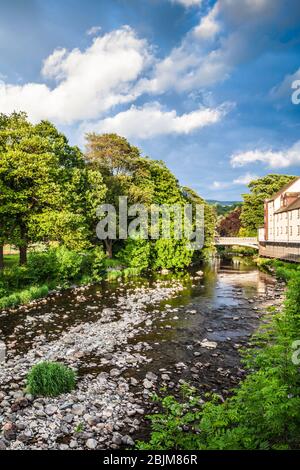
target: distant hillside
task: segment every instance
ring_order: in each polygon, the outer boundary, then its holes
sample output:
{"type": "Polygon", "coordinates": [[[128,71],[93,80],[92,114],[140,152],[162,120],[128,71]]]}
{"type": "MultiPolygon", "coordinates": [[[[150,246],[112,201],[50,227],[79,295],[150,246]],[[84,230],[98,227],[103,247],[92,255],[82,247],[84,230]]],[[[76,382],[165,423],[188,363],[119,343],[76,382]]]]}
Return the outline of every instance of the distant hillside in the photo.
{"type": "Polygon", "coordinates": [[[217,215],[219,216],[223,216],[229,212],[230,212],[238,206],[242,204],[242,202],[240,201],[225,201],[211,200],[207,200],[208,203],[216,208],[217,215]]]}
{"type": "Polygon", "coordinates": [[[207,200],[208,203],[212,205],[216,205],[216,204],[224,206],[227,206],[238,205],[242,203],[242,201],[225,201],[211,200],[207,200]]]}

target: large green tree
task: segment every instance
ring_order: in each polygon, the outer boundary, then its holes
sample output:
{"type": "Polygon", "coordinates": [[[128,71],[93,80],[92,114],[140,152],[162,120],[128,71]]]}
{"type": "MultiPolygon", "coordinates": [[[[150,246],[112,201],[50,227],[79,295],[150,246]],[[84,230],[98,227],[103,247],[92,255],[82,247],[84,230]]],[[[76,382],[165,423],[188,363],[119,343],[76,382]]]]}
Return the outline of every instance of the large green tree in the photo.
{"type": "Polygon", "coordinates": [[[182,190],[186,201],[194,206],[197,205],[204,205],[204,244],[200,254],[201,258],[206,258],[210,256],[215,252],[215,232],[217,220],[217,215],[215,207],[206,202],[202,197],[200,197],[196,191],[188,187],[183,187],[182,190]]]}
{"type": "Polygon", "coordinates": [[[244,194],[243,197],[244,201],[242,206],[242,210],[240,218],[242,223],[242,228],[240,234],[248,236],[256,236],[259,227],[264,224],[264,200],[271,197],[285,185],[293,180],[295,176],[282,175],[278,174],[270,174],[266,176],[250,182],[248,186],[250,190],[249,194],[244,194]]]}
{"type": "MultiPolygon", "coordinates": [[[[135,184],[133,175],[139,168],[139,163],[141,159],[139,149],[131,145],[126,139],[115,134],[104,134],[88,133],[86,136],[86,157],[89,168],[98,171],[102,174],[104,182],[107,188],[106,203],[111,204],[118,208],[119,196],[127,196],[130,202],[141,202],[140,199],[143,199],[143,194],[135,184]]],[[[114,240],[108,238],[103,241],[105,246],[107,255],[111,258],[113,255],[113,248],[114,240]]]]}
{"type": "Polygon", "coordinates": [[[20,253],[20,264],[25,264],[27,260],[27,251],[28,245],[36,242],[53,240],[62,241],[73,247],[79,248],[87,245],[89,236],[91,239],[91,227],[93,220],[95,227],[96,207],[103,199],[105,188],[100,173],[87,168],[83,155],[77,147],[71,147],[63,134],[59,133],[51,123],[44,121],[36,125],[29,123],[24,113],[14,113],[9,116],[1,116],[0,123],[0,205],[2,233],[0,237],[0,243],[9,242],[19,247],[20,253]]]}

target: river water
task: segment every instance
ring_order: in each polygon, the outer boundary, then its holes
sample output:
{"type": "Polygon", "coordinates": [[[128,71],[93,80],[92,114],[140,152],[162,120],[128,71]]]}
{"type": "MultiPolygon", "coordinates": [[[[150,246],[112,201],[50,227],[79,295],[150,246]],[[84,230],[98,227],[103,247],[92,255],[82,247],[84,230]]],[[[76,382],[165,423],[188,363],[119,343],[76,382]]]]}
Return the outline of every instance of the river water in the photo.
{"type": "MultiPolygon", "coordinates": [[[[78,370],[79,381],[85,389],[102,373],[116,381],[113,387],[129,384],[132,402],[136,400],[148,409],[150,405],[149,395],[163,385],[177,394],[180,381],[184,380],[196,386],[201,394],[212,390],[225,398],[244,375],[240,360],[239,349],[247,344],[251,335],[266,318],[266,306],[280,304],[282,297],[282,289],[271,276],[258,271],[255,266],[238,258],[227,260],[217,260],[201,268],[203,275],[195,268],[181,277],[167,276],[148,279],[141,278],[125,282],[103,283],[85,288],[59,292],[30,306],[20,308],[13,312],[1,312],[0,317],[1,336],[7,347],[7,363],[0,366],[0,392],[6,394],[4,410],[10,414],[15,391],[23,389],[26,370],[33,364],[43,359],[58,360],[69,363],[78,370]]],[[[144,434],[144,425],[142,424],[133,436],[144,434]]],[[[26,419],[33,420],[33,416],[27,409],[26,419]]],[[[78,448],[85,446],[79,441],[78,448]]],[[[62,408],[61,402],[54,403],[62,408]]]]}

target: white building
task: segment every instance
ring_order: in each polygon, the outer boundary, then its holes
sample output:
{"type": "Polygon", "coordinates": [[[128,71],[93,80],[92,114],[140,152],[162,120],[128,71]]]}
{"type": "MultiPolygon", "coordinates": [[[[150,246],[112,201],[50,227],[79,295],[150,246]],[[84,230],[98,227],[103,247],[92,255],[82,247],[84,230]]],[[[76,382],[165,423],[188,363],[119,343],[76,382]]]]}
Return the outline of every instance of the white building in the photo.
{"type": "Polygon", "coordinates": [[[300,252],[300,178],[296,178],[292,182],[286,185],[277,193],[271,198],[265,201],[264,211],[265,215],[264,222],[264,227],[259,230],[260,253],[264,256],[269,256],[284,259],[298,260],[300,252]]]}

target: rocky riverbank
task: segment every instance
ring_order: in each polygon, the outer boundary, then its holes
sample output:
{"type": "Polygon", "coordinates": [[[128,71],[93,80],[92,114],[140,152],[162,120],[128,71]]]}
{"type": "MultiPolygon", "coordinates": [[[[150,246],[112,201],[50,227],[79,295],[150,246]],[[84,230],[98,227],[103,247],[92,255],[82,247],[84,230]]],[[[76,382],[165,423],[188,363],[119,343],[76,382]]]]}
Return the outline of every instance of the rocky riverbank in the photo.
{"type": "Polygon", "coordinates": [[[142,286],[127,290],[121,286],[117,292],[107,293],[111,300],[105,304],[102,292],[88,294],[85,289],[78,289],[71,294],[67,305],[45,304],[41,312],[38,305],[33,313],[29,308],[19,320],[13,323],[13,330],[7,329],[7,361],[0,366],[0,423],[2,430],[0,449],[114,449],[133,446],[136,438],[144,427],[144,416],[151,406],[150,395],[164,385],[175,393],[181,381],[188,380],[199,388],[200,392],[215,391],[224,397],[241,378],[244,372],[240,366],[238,349],[246,344],[252,332],[265,315],[267,306],[281,305],[283,287],[268,282],[264,291],[256,295],[255,299],[245,297],[244,285],[225,286],[220,273],[215,289],[215,297],[213,305],[201,300],[205,286],[198,276],[194,276],[195,297],[187,300],[183,284],[178,281],[159,281],[149,286],[142,286]],[[25,378],[30,367],[42,360],[61,361],[77,370],[78,376],[77,388],[74,392],[55,398],[34,398],[25,392],[25,378]],[[80,306],[81,316],[75,316],[80,306]],[[65,323],[62,328],[63,313],[65,323]]]}
{"type": "MultiPolygon", "coordinates": [[[[98,305],[86,305],[87,311],[98,312],[101,316],[98,321],[73,326],[56,340],[49,343],[43,334],[36,337],[30,350],[25,354],[15,355],[9,351],[7,362],[0,367],[0,381],[1,385],[0,402],[2,433],[0,448],[21,449],[47,449],[116,448],[121,445],[129,446],[135,444],[130,436],[139,428],[140,418],[144,413],[142,400],[134,395],[134,388],[138,383],[134,378],[128,379],[121,377],[122,371],[130,366],[134,367],[141,363],[150,361],[142,353],[146,345],[140,344],[131,347],[127,342],[140,332],[146,333],[151,327],[152,323],[147,312],[147,305],[155,305],[173,296],[183,288],[179,282],[174,282],[172,287],[165,287],[163,282],[159,282],[152,288],[137,288],[134,293],[122,296],[117,301],[117,308],[99,310],[98,305]],[[109,372],[103,371],[97,375],[86,374],[78,379],[78,387],[74,392],[55,399],[33,398],[24,391],[26,375],[30,367],[41,360],[62,361],[78,370],[81,364],[93,365],[90,359],[91,355],[101,359],[94,366],[110,368],[109,372]]],[[[148,391],[152,386],[151,380],[156,380],[156,376],[149,372],[143,384],[148,391]]],[[[28,315],[26,319],[30,326],[36,320],[28,315]]],[[[82,300],[84,294],[80,292],[78,300],[82,300]]]]}

